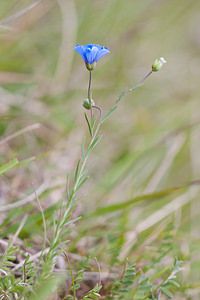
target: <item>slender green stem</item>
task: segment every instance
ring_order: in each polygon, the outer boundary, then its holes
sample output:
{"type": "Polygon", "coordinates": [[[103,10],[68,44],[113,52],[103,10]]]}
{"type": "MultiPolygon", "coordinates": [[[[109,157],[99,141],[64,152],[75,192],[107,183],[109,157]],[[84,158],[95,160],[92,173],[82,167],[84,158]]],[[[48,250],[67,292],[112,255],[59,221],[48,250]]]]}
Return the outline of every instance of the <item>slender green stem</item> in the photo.
{"type": "Polygon", "coordinates": [[[113,109],[121,99],[127,94],[132,91],[141,86],[146,79],[153,73],[152,70],[137,84],[137,85],[132,88],[127,89],[123,92],[122,93],[115,102],[112,107],[113,109]]]}
{"type": "Polygon", "coordinates": [[[140,85],[153,73],[152,69],[143,79],[144,80],[140,81],[138,85],[140,85]]]}
{"type": "Polygon", "coordinates": [[[137,85],[132,88],[129,89],[125,91],[125,95],[126,94],[135,89],[141,85],[142,85],[142,84],[153,72],[154,71],[150,71],[137,85]]]}
{"type": "Polygon", "coordinates": [[[89,79],[88,94],[88,99],[90,104],[91,118],[91,129],[93,133],[92,124],[92,120],[93,116],[92,105],[91,90],[91,86],[92,76],[92,71],[90,71],[89,74],[89,79]]]}

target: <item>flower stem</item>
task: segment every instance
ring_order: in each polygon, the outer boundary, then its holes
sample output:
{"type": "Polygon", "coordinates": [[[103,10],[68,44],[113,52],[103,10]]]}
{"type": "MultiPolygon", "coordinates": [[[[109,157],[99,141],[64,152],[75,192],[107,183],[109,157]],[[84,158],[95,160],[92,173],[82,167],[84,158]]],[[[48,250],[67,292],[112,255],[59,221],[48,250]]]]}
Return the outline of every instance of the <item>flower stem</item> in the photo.
{"type": "Polygon", "coordinates": [[[122,93],[115,102],[112,107],[113,109],[116,105],[117,107],[118,102],[127,94],[132,91],[141,86],[146,79],[154,72],[151,70],[137,85],[132,88],[127,89],[124,91],[122,93]]]}
{"type": "Polygon", "coordinates": [[[141,85],[142,85],[142,83],[154,72],[150,71],[137,85],[132,88],[126,90],[124,94],[124,95],[135,89],[141,85]]]}
{"type": "Polygon", "coordinates": [[[90,104],[91,118],[91,126],[92,134],[93,136],[92,121],[93,115],[92,108],[91,89],[92,74],[92,71],[90,71],[89,74],[89,79],[88,94],[88,99],[90,104]]]}
{"type": "Polygon", "coordinates": [[[152,69],[144,78],[141,82],[140,80],[140,83],[138,85],[142,84],[152,73],[152,69]]]}

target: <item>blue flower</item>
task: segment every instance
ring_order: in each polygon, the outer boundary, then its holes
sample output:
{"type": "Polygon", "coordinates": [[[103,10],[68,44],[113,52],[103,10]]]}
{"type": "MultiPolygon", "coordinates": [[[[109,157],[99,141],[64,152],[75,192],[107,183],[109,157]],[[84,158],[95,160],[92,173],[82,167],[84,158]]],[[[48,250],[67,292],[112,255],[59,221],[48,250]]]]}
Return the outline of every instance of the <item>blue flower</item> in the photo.
{"type": "Polygon", "coordinates": [[[111,52],[106,48],[108,47],[103,47],[99,45],[93,44],[87,44],[83,46],[81,45],[79,45],[75,46],[74,49],[76,51],[81,55],[85,62],[86,66],[89,71],[91,71],[95,68],[96,64],[97,61],[102,57],[111,52]]]}

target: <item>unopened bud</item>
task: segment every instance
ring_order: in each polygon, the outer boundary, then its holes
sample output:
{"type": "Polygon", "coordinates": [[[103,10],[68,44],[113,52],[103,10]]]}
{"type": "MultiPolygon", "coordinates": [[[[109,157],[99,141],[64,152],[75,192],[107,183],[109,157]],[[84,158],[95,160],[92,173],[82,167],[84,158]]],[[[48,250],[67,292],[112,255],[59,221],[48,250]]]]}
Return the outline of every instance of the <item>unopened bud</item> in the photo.
{"type": "Polygon", "coordinates": [[[93,99],[91,99],[91,105],[89,99],[85,99],[83,103],[83,107],[89,110],[90,110],[91,106],[92,103],[92,106],[96,104],[95,103],[93,99]]]}
{"type": "Polygon", "coordinates": [[[154,72],[158,71],[162,68],[163,64],[167,63],[166,62],[166,61],[162,56],[160,59],[156,59],[153,65],[152,66],[152,71],[154,72]]]}

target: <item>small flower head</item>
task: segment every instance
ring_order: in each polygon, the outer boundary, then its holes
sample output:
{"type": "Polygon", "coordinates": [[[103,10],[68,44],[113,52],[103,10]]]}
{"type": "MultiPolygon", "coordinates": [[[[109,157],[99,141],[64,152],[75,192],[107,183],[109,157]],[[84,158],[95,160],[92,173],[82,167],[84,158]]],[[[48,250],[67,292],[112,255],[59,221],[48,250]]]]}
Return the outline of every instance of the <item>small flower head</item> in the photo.
{"type": "Polygon", "coordinates": [[[78,52],[82,57],[83,58],[86,65],[86,68],[90,71],[91,71],[95,68],[96,64],[97,61],[102,57],[111,52],[106,48],[108,47],[103,47],[99,45],[93,44],[87,44],[85,45],[78,45],[74,47],[74,50],[78,52]]]}
{"type": "Polygon", "coordinates": [[[152,66],[152,71],[155,72],[160,70],[164,63],[165,65],[166,61],[162,56],[159,60],[157,58],[155,61],[153,65],[152,66]]]}

